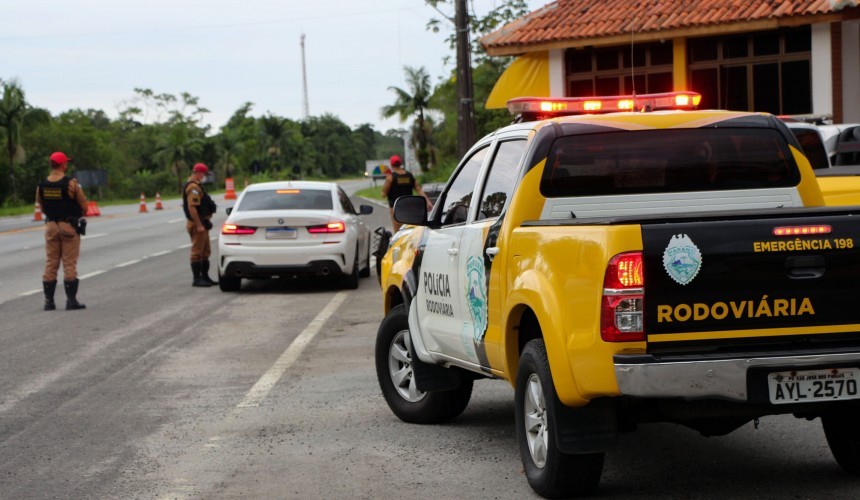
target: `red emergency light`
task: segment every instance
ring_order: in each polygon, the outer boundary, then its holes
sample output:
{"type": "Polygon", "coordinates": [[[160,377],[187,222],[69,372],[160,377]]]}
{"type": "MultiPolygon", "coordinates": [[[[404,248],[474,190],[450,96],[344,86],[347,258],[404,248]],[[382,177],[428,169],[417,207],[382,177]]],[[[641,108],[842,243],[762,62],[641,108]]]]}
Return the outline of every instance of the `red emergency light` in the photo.
{"type": "Polygon", "coordinates": [[[521,97],[509,100],[507,106],[510,113],[514,115],[519,115],[529,120],[579,114],[606,113],[628,111],[691,110],[696,108],[701,101],[701,95],[695,92],[687,91],[623,96],[576,97],[554,98],[521,97]]]}

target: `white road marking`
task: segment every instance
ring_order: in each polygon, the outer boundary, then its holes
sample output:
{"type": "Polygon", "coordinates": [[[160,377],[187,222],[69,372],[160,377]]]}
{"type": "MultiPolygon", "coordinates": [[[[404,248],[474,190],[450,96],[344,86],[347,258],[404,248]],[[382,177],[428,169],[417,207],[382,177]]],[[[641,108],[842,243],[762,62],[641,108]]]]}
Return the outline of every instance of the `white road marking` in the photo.
{"type": "Polygon", "coordinates": [[[106,270],[99,270],[87,274],[82,276],[78,276],[78,279],[81,280],[93,277],[102,274],[106,272],[106,270]]]}
{"type": "Polygon", "coordinates": [[[115,265],[115,268],[120,268],[132,265],[138,263],[142,261],[142,259],[137,259],[129,261],[119,264],[115,265]]]}
{"type": "Polygon", "coordinates": [[[166,255],[172,252],[170,251],[167,250],[158,252],[152,254],[147,257],[148,258],[156,257],[166,255]]]}
{"type": "Polygon", "coordinates": [[[188,244],[181,245],[178,247],[176,248],[179,249],[190,248],[192,246],[189,242],[188,244]]]}
{"type": "Polygon", "coordinates": [[[237,408],[258,407],[263,400],[283,375],[297,359],[329,318],[345,300],[348,294],[347,292],[338,292],[328,304],[306,327],[294,340],[271,367],[257,382],[249,391],[237,408]]]}
{"type": "Polygon", "coordinates": [[[106,236],[109,234],[107,233],[95,233],[97,234],[93,234],[82,236],[81,238],[82,240],[86,240],[93,239],[106,236]]]}
{"type": "Polygon", "coordinates": [[[184,221],[186,221],[186,219],[184,217],[182,218],[173,219],[166,222],[173,224],[171,223],[176,223],[184,221]]]}
{"type": "Polygon", "coordinates": [[[33,295],[37,294],[43,291],[42,289],[34,289],[36,290],[32,290],[19,294],[19,297],[21,297],[33,295]]]}

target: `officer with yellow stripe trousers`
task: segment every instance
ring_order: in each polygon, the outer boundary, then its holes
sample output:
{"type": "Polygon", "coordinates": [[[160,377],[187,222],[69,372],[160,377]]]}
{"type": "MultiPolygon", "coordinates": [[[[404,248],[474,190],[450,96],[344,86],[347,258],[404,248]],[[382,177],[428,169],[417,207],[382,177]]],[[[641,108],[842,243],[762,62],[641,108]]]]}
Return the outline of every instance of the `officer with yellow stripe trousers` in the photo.
{"type": "Polygon", "coordinates": [[[208,273],[210,265],[209,258],[211,254],[209,231],[212,227],[211,218],[216,209],[216,205],[202,187],[202,181],[208,173],[208,167],[201,162],[193,166],[191,175],[183,188],[183,207],[187,221],[186,229],[191,239],[191,268],[194,276],[193,287],[209,287],[217,283],[209,278],[208,273]]]}
{"type": "Polygon", "coordinates": [[[82,215],[86,213],[87,203],[84,193],[77,181],[65,175],[70,159],[63,152],[56,152],[50,155],[51,172],[47,178],[42,180],[38,186],[36,195],[45,216],[46,263],[43,279],[43,286],[45,298],[44,310],[56,310],[54,295],[57,283],[58,270],[61,262],[63,266],[65,292],[67,297],[66,310],[84,309],[85,305],[77,301],[76,297],[79,283],[76,266],[80,251],[80,234],[85,226],[80,224],[82,215]]]}

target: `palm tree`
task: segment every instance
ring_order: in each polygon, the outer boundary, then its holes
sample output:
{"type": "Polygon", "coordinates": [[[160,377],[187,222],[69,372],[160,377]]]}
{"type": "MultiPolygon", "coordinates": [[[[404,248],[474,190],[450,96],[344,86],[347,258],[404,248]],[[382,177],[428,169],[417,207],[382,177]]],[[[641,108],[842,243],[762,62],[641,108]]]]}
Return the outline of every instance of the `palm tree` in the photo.
{"type": "Polygon", "coordinates": [[[164,162],[170,169],[177,179],[179,192],[181,193],[183,170],[201,153],[204,141],[198,137],[193,137],[188,127],[184,125],[174,125],[161,140],[155,154],[157,159],[164,162]]]}
{"type": "Polygon", "coordinates": [[[430,146],[432,129],[426,125],[425,110],[429,109],[429,102],[432,90],[430,84],[430,78],[425,68],[415,68],[404,66],[408,90],[392,86],[388,88],[396,94],[396,99],[394,104],[383,107],[381,111],[383,118],[389,118],[397,114],[402,123],[406,121],[412,116],[417,116],[412,127],[413,132],[412,141],[416,149],[419,164],[422,172],[426,172],[430,166],[431,150],[430,146]]]}
{"type": "Polygon", "coordinates": [[[19,83],[14,79],[6,83],[0,82],[3,87],[3,96],[0,102],[0,129],[9,161],[9,174],[12,202],[17,204],[18,198],[15,177],[14,165],[16,160],[21,163],[25,158],[25,152],[21,144],[24,126],[37,122],[44,122],[50,119],[50,114],[42,109],[29,107],[26,102],[24,92],[19,83]]]}

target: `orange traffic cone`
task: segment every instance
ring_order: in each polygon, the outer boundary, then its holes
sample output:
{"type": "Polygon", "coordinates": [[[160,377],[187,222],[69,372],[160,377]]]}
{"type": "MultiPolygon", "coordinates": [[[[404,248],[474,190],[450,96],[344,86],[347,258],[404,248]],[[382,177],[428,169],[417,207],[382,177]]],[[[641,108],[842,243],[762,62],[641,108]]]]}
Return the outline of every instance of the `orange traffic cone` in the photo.
{"type": "Polygon", "coordinates": [[[139,213],[144,213],[148,212],[146,205],[146,202],[144,193],[142,191],[140,199],[139,213]]]}
{"type": "Polygon", "coordinates": [[[98,206],[96,201],[88,201],[88,208],[86,214],[87,217],[94,216],[99,216],[101,215],[100,210],[98,206]]]}
{"type": "Polygon", "coordinates": [[[34,217],[33,221],[43,221],[41,207],[37,199],[35,203],[35,206],[34,217]]]}
{"type": "Polygon", "coordinates": [[[162,210],[163,208],[161,199],[160,194],[158,191],[156,194],[156,201],[155,210],[162,210]]]}
{"type": "Polygon", "coordinates": [[[233,200],[237,198],[235,191],[234,181],[233,178],[227,178],[225,181],[225,185],[226,191],[224,199],[227,200],[233,200]]]}

